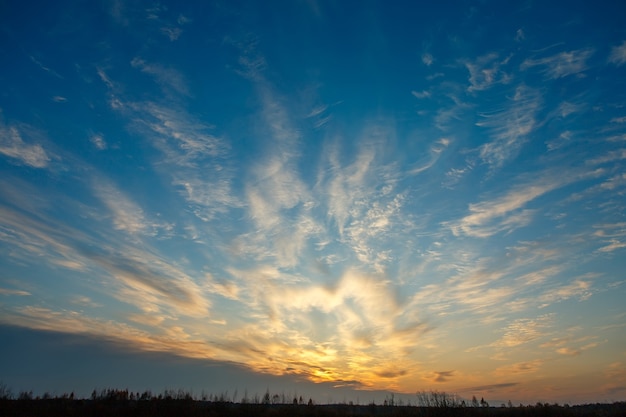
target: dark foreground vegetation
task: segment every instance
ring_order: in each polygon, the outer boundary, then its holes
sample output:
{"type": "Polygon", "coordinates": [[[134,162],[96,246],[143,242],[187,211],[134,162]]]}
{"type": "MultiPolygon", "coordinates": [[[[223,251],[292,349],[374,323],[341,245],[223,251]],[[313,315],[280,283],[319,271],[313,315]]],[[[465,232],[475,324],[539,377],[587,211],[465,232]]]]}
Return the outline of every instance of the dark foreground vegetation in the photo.
{"type": "Polygon", "coordinates": [[[46,394],[42,397],[33,397],[32,393],[24,392],[15,397],[11,395],[0,395],[0,416],[5,417],[40,416],[44,417],[123,416],[143,417],[174,416],[186,416],[283,417],[323,417],[346,416],[364,417],[373,416],[388,417],[419,416],[493,416],[497,417],[520,416],[626,416],[626,402],[617,402],[610,404],[563,405],[538,403],[534,405],[513,407],[511,403],[497,407],[490,406],[483,400],[479,403],[474,399],[468,404],[444,393],[434,392],[417,394],[416,405],[399,405],[393,402],[393,397],[382,404],[357,405],[349,404],[315,405],[311,400],[305,401],[300,397],[287,402],[284,396],[266,394],[252,399],[243,398],[240,403],[226,400],[224,396],[204,396],[200,399],[182,391],[170,391],[154,396],[148,391],[141,394],[130,393],[126,390],[110,390],[95,391],[90,398],[75,398],[73,394],[52,397],[46,394]]]}

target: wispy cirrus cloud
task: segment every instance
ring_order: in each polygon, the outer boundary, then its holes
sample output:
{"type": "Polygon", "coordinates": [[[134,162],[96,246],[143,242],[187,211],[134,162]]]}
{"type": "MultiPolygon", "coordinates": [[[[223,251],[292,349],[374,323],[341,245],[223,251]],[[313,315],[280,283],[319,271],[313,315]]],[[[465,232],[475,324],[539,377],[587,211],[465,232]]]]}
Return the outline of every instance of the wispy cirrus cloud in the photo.
{"type": "Polygon", "coordinates": [[[140,329],[127,323],[91,317],[79,311],[65,310],[57,310],[28,304],[1,318],[0,322],[13,325],[17,324],[28,328],[72,334],[81,334],[119,343],[129,348],[144,351],[152,351],[170,352],[192,358],[210,358],[215,357],[218,351],[206,340],[196,339],[185,333],[180,332],[174,337],[172,327],[162,327],[160,331],[140,329]],[[187,342],[181,344],[181,339],[187,342]]]}
{"type": "Polygon", "coordinates": [[[607,383],[603,387],[604,390],[611,395],[620,394],[626,391],[626,364],[620,361],[616,362],[613,362],[606,366],[603,372],[607,379],[607,383]]]}
{"type": "Polygon", "coordinates": [[[89,296],[80,295],[72,297],[71,302],[71,303],[76,305],[85,307],[98,308],[103,307],[103,304],[98,303],[92,300],[89,296]]]}
{"type": "Polygon", "coordinates": [[[620,161],[626,159],[626,149],[616,149],[618,150],[609,151],[602,155],[598,155],[597,157],[587,160],[586,163],[590,165],[598,165],[605,164],[611,162],[620,161]]]}
{"type": "Polygon", "coordinates": [[[41,134],[31,127],[26,125],[16,126],[8,126],[0,121],[0,154],[20,163],[35,168],[45,168],[49,165],[51,158],[40,143],[29,143],[24,141],[23,137],[25,134],[36,140],[41,134]]]}
{"type": "Polygon", "coordinates": [[[235,282],[231,280],[221,279],[215,279],[212,275],[207,273],[205,276],[207,283],[205,284],[209,292],[213,294],[217,294],[225,298],[233,300],[238,300],[241,289],[239,285],[235,282]]]}
{"type": "Polygon", "coordinates": [[[371,207],[359,216],[355,216],[347,228],[347,236],[350,239],[352,248],[356,254],[358,260],[368,265],[372,265],[377,272],[384,273],[384,265],[391,261],[390,254],[383,250],[372,241],[380,241],[381,236],[389,237],[393,233],[394,223],[398,222],[400,218],[400,214],[404,199],[402,195],[398,194],[387,202],[378,200],[373,202],[371,207]]]}
{"type": "Polygon", "coordinates": [[[558,286],[554,288],[549,288],[537,299],[542,303],[542,307],[560,301],[576,297],[581,301],[588,299],[593,293],[592,279],[594,275],[590,275],[583,277],[579,277],[566,284],[558,286]]]}
{"type": "Polygon", "coordinates": [[[588,179],[598,178],[604,174],[603,170],[583,171],[573,171],[559,175],[552,174],[552,169],[537,175],[539,179],[532,181],[525,180],[499,197],[491,200],[469,205],[469,214],[457,221],[444,222],[456,236],[464,235],[478,237],[488,237],[501,232],[510,232],[518,228],[526,226],[531,222],[536,210],[525,208],[528,204],[540,197],[569,184],[588,179]]]}
{"type": "MultiPolygon", "coordinates": [[[[309,187],[302,178],[299,168],[301,159],[301,135],[287,104],[287,99],[278,94],[264,76],[263,71],[249,60],[252,52],[248,51],[241,56],[240,61],[245,69],[242,74],[253,83],[258,95],[260,106],[256,117],[259,121],[255,134],[263,145],[264,150],[249,171],[250,177],[245,183],[245,197],[249,216],[264,237],[280,266],[293,268],[300,260],[300,255],[307,246],[309,238],[321,232],[321,228],[310,214],[315,205],[309,187]],[[272,237],[267,242],[267,235],[272,237]]],[[[326,111],[325,107],[319,107],[307,116],[314,117],[326,111]]]]}
{"type": "Polygon", "coordinates": [[[529,137],[538,126],[537,115],[542,105],[542,97],[538,91],[522,84],[515,89],[515,93],[505,108],[491,113],[481,113],[483,120],[475,124],[478,126],[487,128],[490,132],[492,140],[483,144],[479,148],[479,155],[482,160],[493,168],[499,168],[507,162],[517,156],[523,145],[527,142],[529,137]]]}
{"type": "Polygon", "coordinates": [[[540,370],[545,360],[537,359],[536,360],[521,362],[517,362],[512,364],[499,367],[493,372],[497,376],[509,376],[513,374],[530,374],[535,373],[540,370]]]}
{"type": "Polygon", "coordinates": [[[550,314],[546,314],[533,319],[517,319],[511,322],[502,330],[504,334],[501,338],[492,343],[490,346],[498,348],[511,348],[534,341],[546,335],[545,329],[550,327],[554,320],[554,315],[550,314]]]}
{"type": "Polygon", "coordinates": [[[244,271],[231,270],[232,275],[240,281],[239,300],[256,319],[239,328],[233,328],[230,337],[238,348],[251,353],[249,359],[253,368],[279,374],[286,367],[290,367],[291,372],[318,382],[330,380],[348,380],[359,381],[366,386],[378,386],[383,378],[392,384],[413,368],[409,356],[416,339],[428,329],[423,322],[416,321],[406,322],[403,311],[397,301],[390,281],[353,270],[347,271],[332,286],[311,282],[304,278],[290,277],[277,269],[267,267],[244,271]],[[256,347],[262,347],[266,355],[260,357],[250,351],[256,347]],[[269,355],[273,358],[270,362],[263,358],[269,355]]]}
{"type": "MultiPolygon", "coordinates": [[[[408,362],[407,352],[414,341],[425,329],[422,323],[402,324],[402,312],[394,297],[391,286],[387,282],[360,274],[354,270],[344,275],[335,291],[331,292],[338,300],[329,311],[329,315],[335,324],[337,335],[334,339],[338,354],[337,358],[346,357],[352,358],[354,368],[350,369],[351,379],[357,379],[371,383],[376,380],[374,376],[386,375],[387,378],[396,378],[403,375],[393,370],[400,364],[408,362]],[[385,352],[391,352],[397,362],[391,361],[385,356],[385,352]],[[351,307],[347,300],[352,300],[355,304],[351,307]],[[368,363],[372,365],[368,371],[368,363]]],[[[300,299],[304,303],[300,308],[307,305],[305,292],[300,299]]],[[[405,369],[411,369],[409,363],[405,369]]],[[[323,298],[319,300],[323,304],[323,298]]]]}
{"type": "MultiPolygon", "coordinates": [[[[171,224],[150,221],[142,209],[123,192],[106,179],[100,178],[91,182],[93,192],[103,204],[91,207],[73,200],[66,202],[69,207],[78,206],[81,210],[81,216],[86,220],[101,220],[104,214],[110,216],[113,227],[92,221],[87,234],[75,225],[70,226],[62,222],[51,221],[49,212],[54,206],[43,192],[40,204],[21,205],[19,210],[0,204],[0,240],[5,241],[10,239],[20,243],[13,246],[10,256],[19,261],[35,254],[47,260],[53,269],[63,268],[69,271],[81,271],[108,284],[109,296],[117,297],[122,301],[143,311],[158,311],[164,309],[174,316],[189,315],[206,315],[209,304],[203,289],[178,266],[160,258],[148,243],[149,239],[170,231],[171,224]],[[129,234],[132,238],[126,239],[129,234]]],[[[2,200],[11,194],[11,187],[2,187],[2,200]]],[[[67,199],[67,196],[57,196],[56,199],[67,199]]]]}
{"type": "Polygon", "coordinates": [[[606,245],[599,248],[598,251],[607,253],[615,251],[624,248],[626,248],[626,242],[621,241],[617,239],[612,239],[608,241],[606,245]]]}
{"type": "Polygon", "coordinates": [[[96,194],[110,211],[112,215],[112,222],[115,229],[126,231],[132,234],[144,231],[149,227],[146,223],[143,211],[140,207],[133,202],[118,189],[111,184],[106,182],[100,182],[93,188],[96,194]]]}
{"type": "Polygon", "coordinates": [[[431,145],[430,150],[430,155],[429,160],[419,164],[416,164],[417,166],[408,170],[408,175],[415,175],[425,171],[434,166],[437,161],[442,154],[450,144],[451,140],[447,138],[440,138],[431,145]]]}
{"type": "Polygon", "coordinates": [[[429,374],[423,379],[436,383],[448,382],[454,377],[455,371],[451,370],[453,371],[436,371],[429,374]]]}
{"type": "Polygon", "coordinates": [[[154,133],[158,133],[161,140],[152,143],[163,151],[169,162],[179,165],[187,165],[191,167],[196,167],[196,163],[206,157],[218,157],[223,156],[229,151],[229,145],[210,132],[214,127],[196,119],[176,106],[166,106],[153,101],[143,103],[132,103],[132,107],[140,114],[142,113],[147,117],[137,122],[146,125],[154,133]]]}
{"type": "Polygon", "coordinates": [[[497,199],[469,205],[470,214],[455,222],[447,223],[455,236],[463,235],[478,237],[488,237],[501,232],[507,232],[529,224],[535,211],[522,208],[528,203],[543,195],[564,185],[562,180],[543,180],[533,183],[519,186],[497,199]]]}
{"type": "Polygon", "coordinates": [[[29,57],[31,61],[44,71],[60,79],[64,78],[58,73],[49,67],[45,65],[38,59],[31,55],[29,57]]]}
{"type": "Polygon", "coordinates": [[[598,346],[607,341],[598,341],[596,336],[591,335],[577,336],[576,335],[582,333],[582,328],[577,326],[566,329],[564,337],[556,337],[540,345],[541,348],[553,350],[560,355],[569,356],[578,356],[584,352],[598,346]]]}
{"type": "Polygon", "coordinates": [[[165,67],[159,64],[149,63],[139,57],[135,57],[131,62],[131,66],[140,70],[154,77],[156,81],[162,88],[166,90],[170,89],[179,94],[185,95],[185,96],[189,95],[189,89],[183,75],[174,69],[165,67]]]}
{"type": "MultiPolygon", "coordinates": [[[[206,315],[209,304],[203,289],[180,268],[163,260],[149,248],[136,247],[134,243],[126,244],[118,231],[143,235],[149,226],[134,204],[115,192],[114,188],[102,187],[103,199],[124,200],[119,204],[109,201],[114,217],[114,229],[107,227],[92,227],[88,235],[75,228],[50,222],[45,212],[22,213],[0,206],[2,222],[1,227],[10,232],[5,239],[16,239],[21,243],[14,248],[12,256],[19,259],[35,254],[43,257],[55,268],[61,267],[71,270],[86,271],[117,289],[109,294],[132,306],[134,306],[145,312],[165,309],[175,315],[206,315]],[[99,245],[94,244],[95,235],[99,240],[99,245]]],[[[0,239],[5,240],[1,232],[0,239]]]]}
{"type": "Polygon", "coordinates": [[[595,53],[593,48],[582,49],[559,53],[548,57],[533,59],[530,58],[523,61],[520,67],[521,70],[526,70],[530,68],[539,67],[546,78],[555,79],[565,77],[572,75],[580,74],[588,69],[587,60],[595,53]]]}
{"type": "Polygon", "coordinates": [[[619,45],[611,48],[611,52],[609,56],[608,61],[618,66],[624,65],[626,62],[626,41],[624,41],[619,45]]]}
{"type": "Polygon", "coordinates": [[[0,295],[9,296],[28,296],[32,295],[30,292],[22,290],[9,289],[0,287],[0,295]]]}
{"type": "Polygon", "coordinates": [[[460,391],[465,392],[492,392],[506,388],[511,388],[519,385],[519,382],[509,382],[505,383],[501,383],[485,385],[475,386],[464,388],[460,391]]]}
{"type": "Polygon", "coordinates": [[[92,144],[99,150],[103,150],[107,149],[108,145],[102,134],[98,133],[90,133],[89,135],[89,139],[92,144]]]}
{"type": "Polygon", "coordinates": [[[47,260],[55,267],[60,262],[81,262],[80,256],[78,256],[71,242],[78,240],[87,240],[86,236],[79,231],[61,224],[52,223],[47,216],[37,211],[25,212],[0,205],[0,212],[1,226],[0,240],[11,244],[11,249],[6,256],[19,260],[37,256],[47,260]]]}
{"type": "Polygon", "coordinates": [[[342,166],[340,159],[340,148],[336,145],[332,145],[326,153],[327,162],[333,175],[326,179],[326,172],[325,170],[320,173],[322,182],[327,182],[328,213],[334,220],[339,233],[343,234],[346,224],[349,220],[351,205],[364,193],[364,189],[368,183],[366,178],[374,161],[375,153],[371,147],[362,147],[352,163],[346,166],[342,166]]]}
{"type": "Polygon", "coordinates": [[[142,135],[148,142],[162,153],[163,159],[154,160],[154,167],[167,178],[189,205],[192,213],[203,221],[209,221],[233,207],[241,207],[241,200],[232,190],[233,171],[229,165],[230,146],[227,141],[214,134],[215,127],[199,119],[184,109],[179,102],[179,95],[186,92],[186,84],[181,76],[175,71],[165,71],[159,64],[146,64],[143,60],[137,59],[133,61],[135,66],[155,76],[156,82],[167,86],[179,94],[166,104],[157,101],[137,102],[123,96],[122,90],[102,69],[98,69],[98,73],[108,88],[111,98],[112,108],[127,116],[132,129],[142,135]]]}
{"type": "Polygon", "coordinates": [[[423,64],[427,66],[431,66],[434,62],[434,58],[433,55],[427,52],[426,52],[422,54],[421,59],[423,64]]]}
{"type": "Polygon", "coordinates": [[[497,54],[491,53],[478,58],[474,61],[465,61],[464,64],[470,74],[469,78],[470,84],[468,88],[468,92],[480,91],[485,90],[497,84],[506,84],[511,81],[511,76],[500,68],[508,62],[508,57],[500,61],[497,54]]]}
{"type": "Polygon", "coordinates": [[[414,96],[419,99],[429,98],[433,95],[432,94],[431,92],[426,90],[420,91],[415,91],[415,90],[411,92],[413,96],[414,96]]]}
{"type": "Polygon", "coordinates": [[[124,253],[110,249],[103,253],[85,252],[88,259],[103,268],[115,278],[119,286],[115,296],[122,301],[130,305],[134,305],[145,313],[152,313],[164,310],[175,316],[207,317],[209,311],[210,303],[201,286],[179,268],[147,252],[127,247],[124,253]]]}
{"type": "MultiPolygon", "coordinates": [[[[328,216],[334,220],[334,226],[342,237],[348,226],[363,220],[368,216],[375,216],[380,210],[368,210],[375,205],[401,204],[401,193],[396,188],[399,177],[394,161],[385,159],[388,138],[393,137],[395,133],[391,128],[383,124],[376,123],[365,129],[354,156],[345,156],[338,143],[329,143],[324,152],[323,161],[319,170],[317,187],[322,187],[318,190],[323,196],[328,216]]],[[[377,219],[378,225],[382,225],[387,220],[377,219]]],[[[434,149],[441,150],[437,145],[433,145],[434,149]]],[[[442,143],[447,143],[444,139],[442,143]]]]}
{"type": "Polygon", "coordinates": [[[170,41],[177,41],[183,32],[181,28],[177,27],[174,27],[169,26],[161,28],[161,32],[168,37],[170,41]]]}

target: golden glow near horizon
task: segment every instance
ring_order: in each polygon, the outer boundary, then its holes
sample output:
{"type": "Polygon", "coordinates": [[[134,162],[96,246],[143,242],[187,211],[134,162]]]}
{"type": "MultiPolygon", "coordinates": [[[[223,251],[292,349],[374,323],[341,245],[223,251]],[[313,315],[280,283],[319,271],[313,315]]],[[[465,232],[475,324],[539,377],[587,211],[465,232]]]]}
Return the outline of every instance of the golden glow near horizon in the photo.
{"type": "MultiPolygon", "coordinates": [[[[502,327],[498,340],[480,345],[485,326],[492,328],[492,320],[503,321],[487,315],[484,323],[460,319],[444,331],[436,329],[436,315],[421,321],[413,313],[424,299],[433,297],[433,287],[404,300],[392,292],[390,283],[350,270],[335,287],[313,285],[308,287],[277,284],[264,293],[249,298],[246,302],[256,320],[238,327],[233,323],[194,317],[195,313],[176,319],[177,326],[165,325],[171,318],[154,321],[140,319],[143,315],[134,313],[127,324],[90,319],[77,312],[56,312],[41,308],[23,308],[10,320],[28,327],[72,333],[86,333],[120,340],[134,349],[171,352],[182,356],[230,361],[245,364],[252,370],[277,375],[298,375],[314,382],[331,382],[367,390],[391,390],[408,393],[425,386],[452,392],[474,387],[492,389],[515,378],[516,383],[508,389],[510,394],[518,396],[521,385],[530,384],[534,389],[526,388],[527,399],[539,398],[546,389],[557,389],[551,384],[539,383],[537,378],[549,365],[551,375],[563,375],[552,384],[566,383],[573,359],[584,351],[602,346],[607,342],[596,337],[575,337],[581,328],[566,329],[566,336],[545,339],[546,331],[553,325],[554,315],[547,313],[532,319],[515,320],[502,327]],[[560,364],[534,358],[523,347],[532,344],[539,351],[551,351],[559,358],[560,364]],[[511,363],[508,359],[520,351],[523,360],[511,363]],[[150,328],[150,332],[139,330],[137,325],[150,328]]],[[[614,362],[603,372],[613,379],[624,378],[626,369],[622,362],[614,362]]],[[[454,312],[445,312],[451,300],[431,300],[443,304],[433,310],[444,317],[454,312]]],[[[470,312],[476,306],[461,298],[454,301],[466,305],[470,312]]],[[[499,279],[471,274],[469,280],[499,279]]],[[[564,296],[562,288],[545,297],[564,296]]],[[[144,318],[154,318],[153,312],[146,308],[144,318]]],[[[591,378],[601,381],[601,374],[591,378]]]]}

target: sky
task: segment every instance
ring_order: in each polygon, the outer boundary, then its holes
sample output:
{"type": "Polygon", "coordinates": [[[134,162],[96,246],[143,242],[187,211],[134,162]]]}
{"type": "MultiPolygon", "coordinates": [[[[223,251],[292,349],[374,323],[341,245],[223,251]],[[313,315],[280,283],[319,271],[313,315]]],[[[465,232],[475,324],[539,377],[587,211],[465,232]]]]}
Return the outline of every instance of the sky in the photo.
{"type": "Polygon", "coordinates": [[[626,81],[626,4],[619,1],[519,2],[483,1],[353,1],[309,0],[161,2],[138,0],[63,1],[0,1],[0,381],[11,389],[88,394],[95,388],[161,389],[170,387],[217,393],[291,392],[323,402],[380,400],[392,392],[413,399],[416,391],[435,390],[494,401],[575,403],[626,400],[626,81]]]}

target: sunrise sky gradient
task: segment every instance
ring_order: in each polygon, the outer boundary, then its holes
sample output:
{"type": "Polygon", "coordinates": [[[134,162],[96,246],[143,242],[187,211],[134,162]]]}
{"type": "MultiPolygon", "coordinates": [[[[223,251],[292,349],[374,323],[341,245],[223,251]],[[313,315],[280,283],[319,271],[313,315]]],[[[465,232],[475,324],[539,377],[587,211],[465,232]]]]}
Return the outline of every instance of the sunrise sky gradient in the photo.
{"type": "Polygon", "coordinates": [[[618,1],[520,2],[487,1],[224,1],[190,2],[127,0],[0,1],[0,381],[17,390],[90,393],[97,386],[157,390],[170,387],[217,392],[294,392],[326,401],[381,399],[385,393],[411,393],[431,389],[513,403],[613,401],[626,399],[626,3],[618,1]]]}

